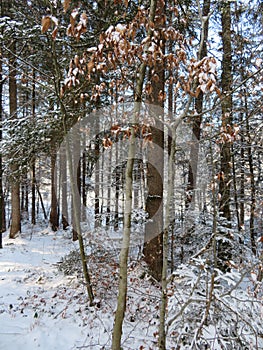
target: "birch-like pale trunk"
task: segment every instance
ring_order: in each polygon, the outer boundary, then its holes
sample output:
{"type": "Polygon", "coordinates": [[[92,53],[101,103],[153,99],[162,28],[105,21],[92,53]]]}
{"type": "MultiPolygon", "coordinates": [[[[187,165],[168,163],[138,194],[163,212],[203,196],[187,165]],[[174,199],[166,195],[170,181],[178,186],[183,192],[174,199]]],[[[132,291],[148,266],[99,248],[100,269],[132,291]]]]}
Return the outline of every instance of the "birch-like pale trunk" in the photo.
{"type": "Polygon", "coordinates": [[[171,201],[174,196],[174,190],[173,175],[176,150],[176,136],[177,128],[188,113],[193,97],[189,96],[185,109],[172,125],[171,128],[172,132],[171,149],[169,156],[168,165],[168,173],[167,196],[165,206],[164,230],[163,235],[163,253],[162,272],[162,276],[161,283],[162,289],[160,311],[159,333],[158,344],[160,350],[166,350],[166,335],[165,324],[166,320],[167,298],[167,286],[168,282],[167,277],[168,263],[169,241],[170,210],[171,206],[171,201]]]}
{"type": "Polygon", "coordinates": [[[112,343],[112,350],[119,350],[121,346],[122,327],[125,313],[126,306],[127,286],[127,270],[129,249],[130,241],[131,221],[132,203],[133,181],[132,177],[134,160],[135,156],[136,148],[136,138],[135,133],[133,127],[130,138],[127,165],[125,175],[125,198],[124,221],[124,227],[122,245],[120,256],[119,286],[118,295],[117,305],[117,309],[115,315],[113,334],[112,343]]]}
{"type": "Polygon", "coordinates": [[[60,167],[61,195],[61,204],[62,208],[61,212],[62,218],[61,216],[62,222],[63,230],[67,230],[65,229],[69,226],[68,219],[68,212],[67,185],[67,164],[66,151],[64,146],[63,145],[60,149],[60,167]]]}
{"type": "MultiPolygon", "coordinates": [[[[70,147],[70,143],[69,136],[66,124],[68,117],[66,108],[60,96],[60,88],[59,83],[54,86],[59,104],[60,109],[63,116],[63,128],[66,151],[66,155],[67,159],[69,176],[70,187],[72,192],[72,198],[73,212],[78,239],[83,272],[85,284],[87,291],[90,303],[90,305],[93,305],[94,299],[89,270],[88,268],[87,261],[81,228],[79,217],[78,208],[78,200],[77,195],[78,189],[76,189],[74,175],[73,167],[72,154],[70,147]]],[[[51,42],[52,48],[52,54],[53,62],[57,78],[60,77],[60,68],[58,62],[55,45],[54,41],[51,42]]]]}
{"type": "MultiPolygon", "coordinates": [[[[136,137],[134,129],[132,127],[129,145],[128,157],[125,175],[125,196],[124,219],[123,240],[120,255],[119,287],[118,292],[117,307],[115,315],[112,339],[112,350],[120,350],[121,348],[122,327],[126,308],[127,284],[127,278],[128,258],[130,241],[131,223],[132,201],[133,185],[133,181],[132,177],[134,160],[136,152],[136,137]]],[[[137,77],[135,93],[135,104],[132,123],[135,123],[140,110],[140,105],[142,98],[143,83],[145,79],[146,63],[141,63],[137,77]]],[[[150,8],[149,23],[154,22],[157,0],[151,0],[150,8]]],[[[149,28],[147,35],[151,39],[153,29],[149,28]]]]}
{"type": "MultiPolygon", "coordinates": [[[[168,282],[167,278],[168,262],[169,240],[170,211],[171,205],[171,200],[173,199],[174,191],[174,185],[172,180],[173,176],[173,165],[175,161],[176,149],[176,136],[177,128],[188,113],[191,104],[193,100],[193,96],[189,96],[188,101],[186,105],[184,110],[171,126],[172,135],[171,148],[168,164],[168,180],[167,197],[165,205],[164,231],[163,236],[163,255],[162,278],[161,282],[162,286],[161,302],[160,311],[159,333],[158,344],[160,350],[166,350],[166,331],[165,327],[166,321],[167,299],[167,286],[168,282]]],[[[206,45],[208,26],[208,20],[211,15],[209,12],[210,6],[210,2],[208,0],[206,4],[209,7],[204,9],[206,16],[204,16],[204,12],[201,14],[200,4],[198,1],[200,18],[202,26],[199,51],[198,54],[198,59],[201,59],[203,54],[206,52],[206,45]]],[[[193,88],[195,91],[197,83],[195,81],[193,88]]]]}
{"type": "Polygon", "coordinates": [[[66,146],[66,152],[67,160],[69,168],[69,173],[70,185],[72,196],[72,201],[74,221],[75,229],[77,234],[79,245],[82,264],[83,273],[86,286],[90,302],[90,305],[93,305],[94,297],[92,289],[90,276],[87,264],[87,260],[80,223],[79,208],[78,190],[74,176],[72,154],[70,147],[70,142],[69,137],[67,134],[65,138],[66,146]]]}

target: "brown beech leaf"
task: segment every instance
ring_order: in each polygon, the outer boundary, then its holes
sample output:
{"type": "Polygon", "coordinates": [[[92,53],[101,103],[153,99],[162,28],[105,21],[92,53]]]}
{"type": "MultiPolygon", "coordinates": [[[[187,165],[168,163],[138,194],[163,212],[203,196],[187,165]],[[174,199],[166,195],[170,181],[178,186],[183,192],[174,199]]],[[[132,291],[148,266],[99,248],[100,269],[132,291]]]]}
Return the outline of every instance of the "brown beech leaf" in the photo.
{"type": "Polygon", "coordinates": [[[71,0],[64,0],[63,3],[64,12],[68,12],[67,11],[70,5],[71,0]]]}
{"type": "Polygon", "coordinates": [[[152,84],[151,83],[147,83],[145,87],[145,91],[147,95],[151,95],[153,90],[152,84]]]}
{"type": "Polygon", "coordinates": [[[79,67],[79,57],[80,56],[76,55],[75,54],[74,61],[75,66],[79,67]]]}
{"type": "Polygon", "coordinates": [[[111,133],[114,135],[118,136],[121,130],[121,127],[118,125],[113,125],[111,128],[111,133]]]}
{"type": "Polygon", "coordinates": [[[158,96],[158,100],[159,102],[163,102],[166,98],[166,93],[161,90],[160,92],[159,90],[158,96]]]}
{"type": "Polygon", "coordinates": [[[125,129],[123,133],[125,139],[127,137],[129,139],[131,135],[131,131],[128,127],[128,129],[125,129]]]}
{"type": "Polygon", "coordinates": [[[217,87],[215,87],[215,90],[218,96],[221,97],[221,92],[219,88],[217,87]]]}
{"type": "Polygon", "coordinates": [[[65,88],[66,90],[65,85],[63,85],[60,90],[60,97],[61,99],[64,95],[65,91],[65,88]]]}
{"type": "Polygon", "coordinates": [[[52,39],[55,40],[57,35],[58,29],[58,27],[56,26],[53,31],[52,34],[52,39]]]}
{"type": "Polygon", "coordinates": [[[76,18],[78,14],[78,11],[79,10],[75,9],[71,12],[70,19],[70,23],[73,28],[75,27],[76,18]]]}
{"type": "Polygon", "coordinates": [[[91,73],[95,65],[93,61],[90,61],[87,65],[89,75],[91,73]]]}
{"type": "Polygon", "coordinates": [[[70,23],[67,29],[67,35],[69,36],[73,36],[73,33],[71,24],[70,23]]]}
{"type": "Polygon", "coordinates": [[[45,16],[41,18],[43,19],[42,20],[41,25],[42,25],[41,32],[43,33],[47,32],[47,31],[50,27],[51,23],[51,19],[50,16],[45,16]]]}
{"type": "Polygon", "coordinates": [[[220,180],[224,181],[225,178],[224,173],[223,171],[219,172],[217,175],[217,179],[220,180]]]}
{"type": "Polygon", "coordinates": [[[103,139],[103,147],[106,149],[111,147],[113,143],[113,142],[107,137],[103,139]]]}
{"type": "Polygon", "coordinates": [[[148,144],[152,145],[152,140],[153,142],[152,135],[150,134],[144,137],[143,138],[143,145],[144,147],[148,144]]]}

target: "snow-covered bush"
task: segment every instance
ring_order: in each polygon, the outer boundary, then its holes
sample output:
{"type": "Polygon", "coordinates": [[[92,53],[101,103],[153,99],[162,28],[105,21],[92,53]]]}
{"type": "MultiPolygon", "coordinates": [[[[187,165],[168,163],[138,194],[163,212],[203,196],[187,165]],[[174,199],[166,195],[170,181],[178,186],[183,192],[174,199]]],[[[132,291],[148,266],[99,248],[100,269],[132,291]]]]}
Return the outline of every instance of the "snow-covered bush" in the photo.
{"type": "Polygon", "coordinates": [[[207,265],[205,260],[197,259],[190,264],[180,266],[173,275],[168,291],[169,296],[167,326],[167,341],[169,341],[170,349],[212,349],[216,350],[227,349],[239,350],[252,349],[263,349],[263,330],[262,323],[263,301],[262,296],[255,293],[253,282],[249,277],[248,270],[240,271],[235,270],[224,274],[219,269],[211,269],[211,266],[207,265]]]}

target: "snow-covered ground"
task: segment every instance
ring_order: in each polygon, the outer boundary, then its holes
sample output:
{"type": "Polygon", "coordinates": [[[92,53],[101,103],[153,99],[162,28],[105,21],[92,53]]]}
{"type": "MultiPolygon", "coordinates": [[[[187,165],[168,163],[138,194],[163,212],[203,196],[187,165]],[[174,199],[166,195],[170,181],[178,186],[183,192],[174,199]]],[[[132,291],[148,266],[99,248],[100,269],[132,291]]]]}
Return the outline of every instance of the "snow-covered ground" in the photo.
{"type": "Polygon", "coordinates": [[[86,335],[83,331],[83,324],[77,314],[77,306],[76,299],[81,299],[79,287],[75,289],[71,279],[64,277],[62,273],[58,273],[55,265],[64,254],[72,248],[72,242],[64,239],[62,235],[44,232],[33,234],[31,241],[29,234],[23,234],[15,240],[10,240],[4,236],[4,249],[0,251],[0,288],[1,292],[0,301],[0,349],[6,349],[15,350],[20,348],[27,349],[68,349],[83,345],[86,335]]]}
{"type": "MultiPolygon", "coordinates": [[[[81,349],[110,350],[111,339],[118,289],[118,251],[100,231],[91,238],[85,237],[91,278],[96,301],[95,307],[90,305],[79,267],[78,255],[73,255],[77,259],[71,266],[66,276],[63,272],[61,259],[73,251],[78,252],[78,242],[73,243],[67,232],[59,231],[55,233],[46,228],[35,227],[33,233],[25,225],[20,236],[14,240],[10,240],[6,232],[3,238],[4,248],[0,250],[0,350],[38,349],[47,350],[64,350],[81,349]]],[[[167,334],[167,350],[208,349],[214,350],[229,349],[241,350],[248,349],[263,349],[263,311],[262,284],[257,284],[257,293],[253,292],[254,282],[240,271],[217,275],[209,303],[208,299],[211,289],[213,272],[202,259],[195,262],[180,266],[175,272],[168,286],[168,307],[167,323],[169,327],[167,334]]],[[[150,278],[144,264],[131,258],[129,269],[127,307],[123,329],[122,346],[123,350],[153,350],[157,348],[159,317],[160,285],[150,278]]]]}
{"type": "MultiPolygon", "coordinates": [[[[14,240],[10,240],[7,234],[4,234],[4,249],[0,250],[0,350],[18,350],[41,349],[45,350],[96,349],[110,349],[111,335],[117,292],[118,276],[116,263],[110,263],[102,256],[98,259],[91,256],[91,271],[96,299],[102,301],[90,308],[86,291],[81,280],[75,276],[66,276],[58,270],[58,264],[62,257],[78,247],[78,243],[74,243],[62,232],[55,233],[46,229],[33,233],[32,238],[29,230],[23,230],[22,234],[14,240]]],[[[127,303],[128,311],[128,319],[125,324],[124,341],[124,349],[140,349],[150,348],[145,344],[152,344],[155,340],[152,333],[156,330],[156,323],[155,313],[147,313],[152,306],[148,303],[152,290],[145,288],[144,294],[136,282],[131,275],[130,282],[133,286],[127,303]],[[137,319],[136,315],[143,307],[145,311],[146,322],[142,319],[137,319]]]]}

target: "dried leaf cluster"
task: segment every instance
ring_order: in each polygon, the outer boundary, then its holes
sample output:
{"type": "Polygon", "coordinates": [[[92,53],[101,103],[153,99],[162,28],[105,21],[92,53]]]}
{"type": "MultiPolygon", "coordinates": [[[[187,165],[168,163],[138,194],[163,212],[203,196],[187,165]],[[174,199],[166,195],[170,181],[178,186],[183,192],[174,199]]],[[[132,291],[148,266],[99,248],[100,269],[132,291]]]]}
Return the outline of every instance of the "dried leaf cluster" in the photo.
{"type": "Polygon", "coordinates": [[[152,142],[152,135],[151,128],[149,125],[141,124],[137,124],[123,127],[123,126],[117,124],[111,126],[110,133],[104,135],[103,139],[102,140],[102,144],[105,149],[109,148],[119,139],[128,139],[130,138],[132,134],[132,130],[134,131],[135,135],[135,137],[143,140],[143,145],[146,146],[147,144],[152,142]]]}
{"type": "MultiPolygon", "coordinates": [[[[137,14],[130,23],[119,23],[115,25],[110,25],[107,30],[101,32],[98,45],[88,48],[80,57],[76,55],[70,62],[67,76],[62,84],[61,93],[61,98],[67,90],[79,84],[81,75],[87,82],[104,81],[93,86],[91,100],[96,102],[100,100],[101,94],[105,92],[111,95],[114,87],[118,86],[125,95],[125,90],[133,89],[140,65],[145,63],[151,75],[151,81],[145,82],[144,92],[149,98],[154,90],[152,84],[159,82],[158,67],[164,67],[172,73],[166,79],[166,84],[175,84],[175,94],[180,90],[185,94],[189,94],[197,98],[201,92],[206,94],[216,92],[220,97],[220,91],[216,84],[216,60],[212,57],[206,57],[199,61],[193,58],[188,62],[186,46],[190,45],[182,34],[173,27],[166,25],[166,18],[162,16],[154,23],[148,23],[148,10],[139,7],[137,14]],[[166,43],[172,43],[173,52],[165,53],[166,43]],[[152,33],[151,36],[145,35],[149,29],[152,33]]],[[[87,31],[87,17],[86,13],[79,14],[78,10],[74,9],[71,13],[67,34],[79,40],[82,33],[87,31]],[[79,23],[76,19],[80,16],[79,23]]],[[[167,98],[165,91],[159,91],[158,101],[163,101],[167,98]]],[[[80,97],[81,102],[85,102],[85,95],[83,92],[80,97]]],[[[68,4],[63,10],[68,10],[68,4]]]]}
{"type": "Polygon", "coordinates": [[[86,33],[87,29],[87,20],[88,20],[86,12],[83,12],[79,15],[79,11],[78,9],[74,9],[71,13],[70,18],[70,23],[68,26],[67,31],[67,35],[70,36],[74,37],[77,39],[75,40],[80,40],[80,38],[81,34],[86,33]],[[79,21],[77,23],[77,18],[79,17],[79,21]]]}
{"type": "Polygon", "coordinates": [[[49,15],[47,15],[42,17],[41,30],[42,33],[46,33],[51,27],[53,30],[51,36],[54,41],[57,35],[58,29],[58,20],[55,16],[49,15]]]}
{"type": "Polygon", "coordinates": [[[221,144],[228,143],[232,143],[240,138],[239,134],[240,130],[239,126],[236,124],[232,125],[226,124],[228,125],[223,125],[221,128],[219,138],[217,141],[217,143],[223,143],[221,144]]]}

